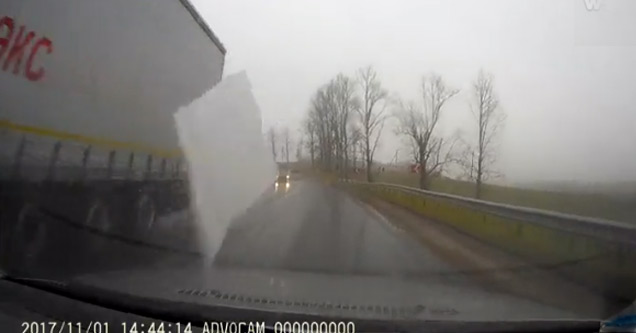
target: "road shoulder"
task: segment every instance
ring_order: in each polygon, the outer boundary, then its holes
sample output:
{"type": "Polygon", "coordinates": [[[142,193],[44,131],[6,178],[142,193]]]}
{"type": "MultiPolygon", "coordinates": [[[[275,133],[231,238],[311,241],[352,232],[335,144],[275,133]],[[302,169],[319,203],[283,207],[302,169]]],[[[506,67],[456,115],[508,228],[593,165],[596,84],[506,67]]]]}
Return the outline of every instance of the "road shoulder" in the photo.
{"type": "Polygon", "coordinates": [[[560,308],[594,318],[606,314],[611,306],[606,306],[609,301],[593,291],[569,281],[546,268],[538,267],[527,262],[518,257],[505,252],[476,239],[443,223],[424,218],[406,209],[374,197],[359,198],[371,207],[396,229],[401,230],[446,262],[456,268],[456,274],[468,277],[482,288],[490,291],[510,294],[560,308]]]}

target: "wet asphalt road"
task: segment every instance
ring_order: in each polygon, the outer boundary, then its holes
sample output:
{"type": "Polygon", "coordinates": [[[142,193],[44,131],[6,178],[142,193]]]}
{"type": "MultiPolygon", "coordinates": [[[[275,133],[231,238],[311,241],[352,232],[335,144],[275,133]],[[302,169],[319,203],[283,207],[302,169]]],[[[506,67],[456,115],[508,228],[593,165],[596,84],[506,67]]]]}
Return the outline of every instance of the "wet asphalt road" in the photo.
{"type": "MultiPolygon", "coordinates": [[[[234,220],[213,263],[221,267],[255,268],[350,275],[366,275],[435,277],[440,273],[453,271],[451,267],[404,232],[396,229],[378,212],[339,189],[311,179],[293,180],[288,191],[276,191],[273,187],[245,213],[234,220]]],[[[22,249],[2,255],[13,259],[13,265],[29,275],[59,279],[66,279],[81,275],[143,267],[162,267],[203,262],[195,237],[178,228],[186,223],[184,214],[161,218],[158,230],[146,233],[143,238],[127,235],[111,235],[84,229],[79,223],[74,225],[45,216],[33,216],[46,226],[44,240],[36,245],[35,256],[22,249]],[[17,258],[14,254],[19,252],[23,257],[17,258]]]]}
{"type": "Polygon", "coordinates": [[[312,180],[292,181],[288,191],[271,191],[245,214],[234,221],[216,258],[217,265],[341,274],[384,275],[426,275],[450,270],[445,263],[404,233],[394,228],[385,218],[372,208],[337,189],[312,180]]]}

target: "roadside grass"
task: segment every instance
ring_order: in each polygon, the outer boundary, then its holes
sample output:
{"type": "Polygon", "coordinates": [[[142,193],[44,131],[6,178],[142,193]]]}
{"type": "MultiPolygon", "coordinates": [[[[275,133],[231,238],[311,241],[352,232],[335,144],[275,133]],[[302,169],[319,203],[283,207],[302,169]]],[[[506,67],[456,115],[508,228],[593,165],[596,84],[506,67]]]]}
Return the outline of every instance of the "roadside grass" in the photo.
{"type": "MultiPolygon", "coordinates": [[[[636,223],[636,192],[631,194],[615,195],[566,192],[536,190],[485,184],[482,190],[482,200],[541,209],[565,213],[632,223],[636,223]]],[[[432,178],[430,184],[430,190],[445,193],[467,197],[474,197],[475,189],[474,183],[444,178],[432,178]]],[[[404,185],[417,188],[419,184],[419,174],[391,171],[375,174],[375,181],[404,185]]],[[[364,174],[358,174],[351,178],[364,180],[364,174]]]]}

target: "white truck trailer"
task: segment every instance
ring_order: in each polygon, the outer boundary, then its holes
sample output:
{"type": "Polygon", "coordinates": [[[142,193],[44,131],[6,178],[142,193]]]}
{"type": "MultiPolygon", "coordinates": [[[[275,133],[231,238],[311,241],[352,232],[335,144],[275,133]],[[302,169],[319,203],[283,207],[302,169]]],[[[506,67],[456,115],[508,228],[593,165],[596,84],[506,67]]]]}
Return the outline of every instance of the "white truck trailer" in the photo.
{"type": "Polygon", "coordinates": [[[189,208],[189,200],[186,170],[180,149],[173,115],[179,107],[202,95],[221,80],[226,50],[188,0],[66,0],[54,1],[32,0],[3,0],[0,5],[0,243],[10,237],[26,237],[17,241],[28,244],[36,236],[39,226],[25,226],[27,217],[35,212],[45,213],[101,230],[128,234],[148,231],[160,215],[189,208]]]}

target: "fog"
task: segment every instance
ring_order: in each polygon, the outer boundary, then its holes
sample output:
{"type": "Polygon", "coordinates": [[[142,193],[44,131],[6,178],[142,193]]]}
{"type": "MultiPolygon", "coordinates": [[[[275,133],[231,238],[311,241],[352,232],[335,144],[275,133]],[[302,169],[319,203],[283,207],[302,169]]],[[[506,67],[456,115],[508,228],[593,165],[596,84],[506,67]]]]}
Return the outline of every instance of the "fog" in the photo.
{"type": "Polygon", "coordinates": [[[191,187],[199,230],[199,241],[205,254],[212,259],[219,249],[232,219],[248,208],[268,188],[275,177],[277,169],[261,135],[261,113],[251,92],[251,86],[245,71],[227,76],[214,88],[188,105],[181,107],[175,116],[179,137],[179,141],[187,159],[191,187]]]}
{"type": "MultiPolygon", "coordinates": [[[[390,1],[342,0],[303,1],[287,0],[239,0],[225,1],[193,0],[194,4],[227,48],[226,72],[248,69],[252,80],[254,93],[263,111],[263,127],[288,126],[295,131],[308,107],[311,95],[318,87],[340,72],[353,76],[358,67],[374,65],[386,88],[406,99],[416,99],[421,75],[434,71],[462,92],[446,105],[440,130],[449,134],[459,129],[468,140],[474,137],[475,128],[469,108],[471,83],[481,68],[493,74],[502,109],[507,115],[506,125],[498,140],[498,168],[509,182],[541,180],[609,181],[636,180],[636,101],[632,81],[636,73],[636,2],[631,0],[600,0],[598,11],[590,7],[594,0],[402,0],[390,1]]],[[[389,162],[397,149],[406,152],[403,141],[387,126],[376,159],[389,162]]],[[[408,159],[405,153],[400,153],[400,159],[408,159]]]]}

